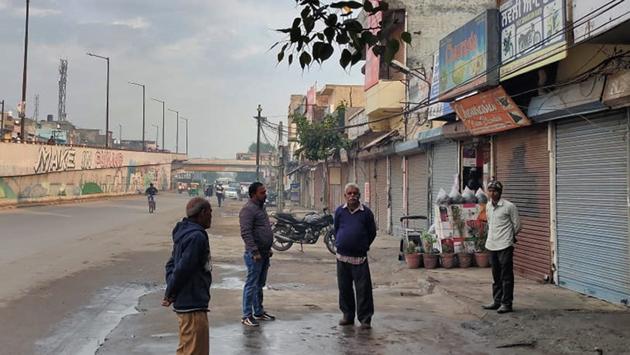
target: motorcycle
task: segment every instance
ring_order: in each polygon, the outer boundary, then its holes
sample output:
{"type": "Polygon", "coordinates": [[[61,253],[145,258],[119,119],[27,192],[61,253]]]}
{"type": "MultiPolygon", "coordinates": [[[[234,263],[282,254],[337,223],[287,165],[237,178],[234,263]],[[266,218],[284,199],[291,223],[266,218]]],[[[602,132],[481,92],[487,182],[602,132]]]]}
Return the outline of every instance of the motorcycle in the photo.
{"type": "Polygon", "coordinates": [[[278,251],[286,251],[295,243],[300,243],[301,248],[305,244],[315,244],[323,234],[325,245],[330,253],[336,254],[335,237],[333,227],[333,217],[325,208],[322,213],[314,213],[308,214],[302,219],[298,219],[290,213],[283,213],[279,212],[271,215],[276,221],[273,225],[272,229],[274,237],[272,248],[278,251]]]}

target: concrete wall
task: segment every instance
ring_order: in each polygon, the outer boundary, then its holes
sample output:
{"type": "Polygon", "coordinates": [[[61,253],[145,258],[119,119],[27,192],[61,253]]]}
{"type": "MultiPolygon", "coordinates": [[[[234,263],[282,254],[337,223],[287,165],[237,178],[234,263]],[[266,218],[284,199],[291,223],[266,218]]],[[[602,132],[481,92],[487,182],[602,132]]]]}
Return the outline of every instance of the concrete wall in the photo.
{"type": "Polygon", "coordinates": [[[0,206],[6,206],[40,202],[46,202],[129,194],[142,193],[152,181],[160,190],[168,190],[171,185],[171,164],[174,159],[185,159],[185,156],[167,153],[151,153],[64,146],[0,143],[0,206]]]}

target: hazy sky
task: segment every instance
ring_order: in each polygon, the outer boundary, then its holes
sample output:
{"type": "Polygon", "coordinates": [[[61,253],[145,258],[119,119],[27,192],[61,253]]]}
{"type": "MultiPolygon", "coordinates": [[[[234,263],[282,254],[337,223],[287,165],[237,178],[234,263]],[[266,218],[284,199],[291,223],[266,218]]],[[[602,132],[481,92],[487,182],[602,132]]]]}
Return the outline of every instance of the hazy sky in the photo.
{"type": "MultiPolygon", "coordinates": [[[[141,139],[142,88],[129,85],[128,80],[147,84],[147,139],[155,139],[155,128],[150,124],[161,124],[161,105],[149,97],[165,99],[168,107],[179,110],[181,115],[190,119],[190,156],[232,158],[237,151],[244,151],[256,136],[255,116],[257,104],[263,105],[263,115],[276,122],[286,117],[290,93],[305,94],[308,87],[316,83],[355,84],[363,82],[358,65],[349,74],[340,68],[335,60],[302,73],[299,67],[275,66],[276,53],[266,51],[279,37],[274,28],[287,27],[298,13],[292,0],[31,0],[27,100],[28,116],[33,114],[35,94],[40,96],[39,118],[44,119],[49,112],[57,116],[59,58],[65,58],[69,60],[67,95],[67,118],[81,128],[105,128],[105,62],[85,55],[89,51],[111,58],[110,128],[118,138],[118,125],[123,124],[123,139],[141,139]]],[[[25,0],[0,0],[0,99],[5,99],[10,109],[14,109],[21,96],[25,0]]],[[[167,111],[166,126],[166,149],[175,149],[175,114],[167,111]]],[[[184,121],[180,124],[180,151],[184,146],[184,121]]]]}

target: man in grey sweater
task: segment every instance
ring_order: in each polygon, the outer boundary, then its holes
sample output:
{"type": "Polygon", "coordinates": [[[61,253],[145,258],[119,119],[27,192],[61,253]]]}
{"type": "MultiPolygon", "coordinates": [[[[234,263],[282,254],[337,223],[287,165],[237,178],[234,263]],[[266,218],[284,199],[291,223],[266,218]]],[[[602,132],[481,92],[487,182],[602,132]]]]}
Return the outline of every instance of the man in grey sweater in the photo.
{"type": "Polygon", "coordinates": [[[265,186],[259,182],[251,184],[248,191],[250,198],[240,211],[239,218],[241,235],[245,245],[244,261],[247,268],[247,275],[243,293],[243,304],[242,309],[243,313],[241,321],[243,325],[253,327],[259,326],[258,321],[272,321],[276,318],[265,311],[263,305],[263,288],[266,282],[268,269],[270,265],[270,259],[272,255],[271,248],[273,240],[273,234],[270,222],[264,204],[267,198],[265,186]]]}

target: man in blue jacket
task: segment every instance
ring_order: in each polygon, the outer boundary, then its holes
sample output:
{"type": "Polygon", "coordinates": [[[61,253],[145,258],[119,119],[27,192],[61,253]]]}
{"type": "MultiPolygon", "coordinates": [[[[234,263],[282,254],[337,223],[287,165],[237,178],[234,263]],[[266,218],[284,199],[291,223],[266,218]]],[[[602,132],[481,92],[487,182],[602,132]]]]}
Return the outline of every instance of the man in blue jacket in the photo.
{"type": "Polygon", "coordinates": [[[212,216],[212,209],[209,202],[205,198],[197,197],[190,200],[186,207],[186,218],[176,224],[172,234],[174,243],[171,257],[165,266],[167,287],[162,305],[167,307],[172,304],[178,318],[179,328],[179,345],[177,349],[177,354],[209,354],[209,330],[207,314],[210,299],[211,271],[209,240],[206,231],[211,226],[212,216]]]}
{"type": "Polygon", "coordinates": [[[350,183],[345,186],[344,195],[346,202],[343,206],[338,207],[334,216],[334,230],[336,238],[337,262],[337,279],[339,291],[339,304],[343,317],[338,324],[342,326],[354,325],[355,311],[362,329],[371,329],[371,321],[374,311],[371,276],[367,258],[367,253],[376,236],[376,226],[373,213],[369,208],[360,203],[360,191],[358,185],[350,183]],[[356,290],[356,305],[355,302],[355,288],[356,290]]]}

